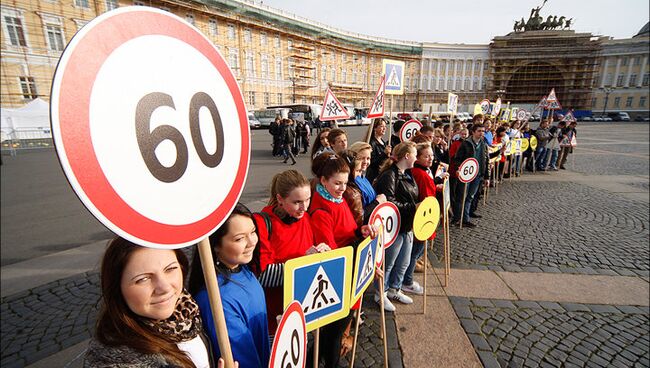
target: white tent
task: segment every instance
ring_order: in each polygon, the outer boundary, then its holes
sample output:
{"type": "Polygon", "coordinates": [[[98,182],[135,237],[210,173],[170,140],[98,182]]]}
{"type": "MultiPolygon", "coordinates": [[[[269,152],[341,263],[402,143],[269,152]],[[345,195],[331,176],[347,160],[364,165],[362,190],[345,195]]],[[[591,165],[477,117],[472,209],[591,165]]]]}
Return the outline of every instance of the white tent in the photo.
{"type": "Polygon", "coordinates": [[[17,109],[0,108],[1,134],[1,140],[4,141],[10,139],[41,139],[52,138],[50,125],[49,112],[49,103],[41,98],[38,98],[17,109]]]}

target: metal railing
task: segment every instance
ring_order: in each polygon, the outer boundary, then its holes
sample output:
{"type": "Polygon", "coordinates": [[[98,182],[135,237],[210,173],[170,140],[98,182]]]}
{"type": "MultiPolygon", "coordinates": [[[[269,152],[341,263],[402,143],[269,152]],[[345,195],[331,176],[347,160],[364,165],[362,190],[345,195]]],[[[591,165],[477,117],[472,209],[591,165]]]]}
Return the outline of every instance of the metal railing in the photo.
{"type": "Polygon", "coordinates": [[[45,128],[39,129],[2,129],[0,136],[0,152],[4,153],[9,152],[10,156],[15,156],[19,151],[24,150],[52,148],[54,147],[51,131],[45,128]]]}

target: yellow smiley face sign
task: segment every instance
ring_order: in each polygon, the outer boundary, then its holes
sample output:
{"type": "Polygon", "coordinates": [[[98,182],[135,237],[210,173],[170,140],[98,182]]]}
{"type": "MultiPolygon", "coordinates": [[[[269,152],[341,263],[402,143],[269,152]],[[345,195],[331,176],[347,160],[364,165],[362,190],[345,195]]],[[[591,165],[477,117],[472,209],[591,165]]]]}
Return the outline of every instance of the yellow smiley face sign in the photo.
{"type": "Polygon", "coordinates": [[[527,150],[528,150],[529,146],[529,139],[527,138],[522,138],[521,143],[521,151],[523,152],[527,150]]]}
{"type": "Polygon", "coordinates": [[[413,225],[413,231],[416,238],[422,241],[429,239],[433,234],[437,228],[440,218],[440,207],[436,197],[430,196],[424,199],[417,208],[414,216],[413,225]]]}

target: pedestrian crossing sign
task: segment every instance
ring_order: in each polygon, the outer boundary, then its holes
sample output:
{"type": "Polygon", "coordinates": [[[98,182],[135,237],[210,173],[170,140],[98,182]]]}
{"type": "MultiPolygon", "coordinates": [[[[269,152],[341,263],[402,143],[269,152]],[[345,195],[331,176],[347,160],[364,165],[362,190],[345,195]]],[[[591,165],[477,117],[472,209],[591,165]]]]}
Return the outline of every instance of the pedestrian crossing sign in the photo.
{"type": "Polygon", "coordinates": [[[373,279],[375,271],[375,262],[379,237],[372,239],[368,237],[357,247],[356,256],[354,262],[354,266],[351,301],[350,302],[353,306],[363,294],[373,279]]]}
{"type": "Polygon", "coordinates": [[[401,61],[386,59],[382,59],[382,73],[385,77],[385,94],[390,95],[402,95],[404,91],[404,79],[405,63],[401,61]]]}
{"type": "Polygon", "coordinates": [[[351,283],[353,263],[352,258],[353,252],[352,247],[343,247],[338,249],[297,258],[285,262],[284,279],[284,305],[285,309],[294,299],[300,304],[305,316],[307,332],[311,331],[347,316],[350,308],[351,283]]]}

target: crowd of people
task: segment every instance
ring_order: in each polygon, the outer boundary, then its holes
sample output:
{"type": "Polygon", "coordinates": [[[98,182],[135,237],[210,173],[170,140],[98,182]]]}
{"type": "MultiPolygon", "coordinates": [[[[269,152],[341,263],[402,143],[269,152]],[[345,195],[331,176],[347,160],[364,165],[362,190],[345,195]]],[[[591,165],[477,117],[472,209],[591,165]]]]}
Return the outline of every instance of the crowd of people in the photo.
{"type": "MultiPolygon", "coordinates": [[[[426,123],[410,141],[401,142],[397,133],[405,122],[399,120],[392,124],[394,130],[385,141],[387,126],[385,119],[375,119],[369,128],[367,140],[348,144],[346,131],[337,128],[320,130],[311,143],[311,172],[308,176],[296,170],[285,170],[272,177],[268,204],[257,214],[239,203],[223,225],[209,237],[233,356],[241,367],[268,367],[271,341],[283,309],[284,266],[288,260],[343,247],[356,247],[364,238],[377,236],[377,228],[368,224],[368,217],[375,207],[387,201],[394,203],[400,214],[400,227],[394,244],[385,251],[384,271],[376,270],[376,283],[383,283],[383,296],[375,286],[374,300],[388,311],[396,311],[396,304],[413,304],[412,295],[422,295],[424,290],[414,279],[414,273],[423,271],[425,262],[421,259],[425,243],[414,239],[412,228],[414,214],[419,202],[433,195],[443,204],[442,185],[450,180],[453,222],[469,228],[477,225],[471,220],[482,216],[477,212],[482,189],[524,169],[541,171],[563,169],[576,133],[576,124],[561,122],[551,128],[545,121],[532,131],[527,122],[497,123],[478,114],[469,125],[457,121],[452,124],[426,123]],[[458,179],[458,167],[470,156],[479,161],[478,176],[465,187],[458,179]],[[538,145],[507,159],[505,153],[508,140],[535,136],[538,145]]],[[[101,308],[95,333],[85,357],[84,367],[109,367],[125,365],[131,367],[206,367],[223,366],[200,260],[196,254],[190,265],[183,251],[141,247],[119,237],[109,243],[101,264],[101,308]]],[[[351,349],[350,327],[353,317],[351,312],[347,317],[320,328],[319,356],[325,367],[337,367],[340,359],[351,349]]],[[[295,163],[294,143],[299,140],[302,154],[309,151],[309,132],[305,141],[302,128],[289,119],[278,120],[273,128],[274,155],[281,155],[295,163]]]]}

